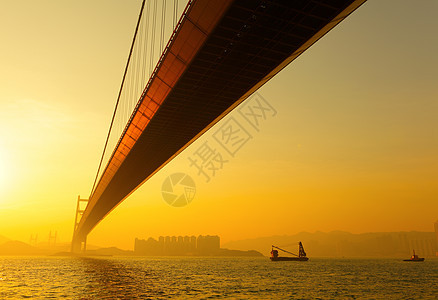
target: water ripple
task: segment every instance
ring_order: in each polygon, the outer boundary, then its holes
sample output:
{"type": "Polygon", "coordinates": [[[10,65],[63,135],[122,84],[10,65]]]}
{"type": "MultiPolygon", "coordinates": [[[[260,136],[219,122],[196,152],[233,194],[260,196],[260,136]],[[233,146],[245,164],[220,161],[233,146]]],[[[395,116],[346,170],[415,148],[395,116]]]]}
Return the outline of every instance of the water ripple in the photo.
{"type": "Polygon", "coordinates": [[[218,299],[230,298],[235,299],[401,299],[435,299],[438,294],[438,260],[430,259],[420,264],[404,263],[398,260],[379,259],[375,260],[357,259],[313,259],[308,262],[271,262],[265,258],[102,258],[11,257],[0,257],[0,299],[30,298],[35,299],[56,299],[63,298],[86,299],[218,299]]]}

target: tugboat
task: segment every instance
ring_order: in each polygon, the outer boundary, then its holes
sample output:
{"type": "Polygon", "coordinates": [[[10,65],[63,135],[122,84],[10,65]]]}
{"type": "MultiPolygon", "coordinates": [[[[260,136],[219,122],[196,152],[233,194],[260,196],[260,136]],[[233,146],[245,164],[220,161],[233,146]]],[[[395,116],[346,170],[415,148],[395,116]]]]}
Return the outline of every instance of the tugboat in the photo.
{"type": "Polygon", "coordinates": [[[426,259],[418,257],[419,256],[415,254],[415,250],[413,250],[413,254],[410,259],[406,259],[403,261],[411,261],[418,262],[423,261],[426,259]]]}
{"type": "Polygon", "coordinates": [[[308,261],[309,257],[306,257],[306,253],[301,242],[299,242],[299,253],[298,255],[288,251],[282,249],[273,245],[272,246],[271,255],[270,259],[272,260],[270,261],[308,261]],[[294,255],[293,257],[287,256],[282,257],[278,255],[278,250],[294,255]]]}

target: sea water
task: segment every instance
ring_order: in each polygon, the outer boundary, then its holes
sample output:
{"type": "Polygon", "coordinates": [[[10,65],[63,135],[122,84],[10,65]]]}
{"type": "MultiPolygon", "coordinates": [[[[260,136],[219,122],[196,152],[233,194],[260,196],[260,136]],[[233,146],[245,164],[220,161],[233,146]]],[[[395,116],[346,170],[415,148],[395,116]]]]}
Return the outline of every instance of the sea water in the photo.
{"type": "Polygon", "coordinates": [[[404,262],[400,259],[322,259],[312,258],[307,262],[272,262],[267,258],[220,258],[170,257],[11,257],[0,257],[0,299],[20,299],[24,298],[41,299],[167,299],[220,299],[224,298],[233,299],[438,299],[438,259],[427,259],[423,262],[404,262]]]}

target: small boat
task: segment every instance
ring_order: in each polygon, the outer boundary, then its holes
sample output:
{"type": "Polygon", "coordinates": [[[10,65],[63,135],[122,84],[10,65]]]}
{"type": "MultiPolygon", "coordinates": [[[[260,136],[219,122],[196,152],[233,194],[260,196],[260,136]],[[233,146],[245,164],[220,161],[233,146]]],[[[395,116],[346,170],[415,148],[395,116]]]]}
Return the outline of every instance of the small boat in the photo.
{"type": "Polygon", "coordinates": [[[418,262],[423,261],[426,259],[418,257],[419,256],[415,254],[415,250],[413,250],[413,254],[410,259],[406,259],[403,261],[411,261],[418,262]]]}
{"type": "Polygon", "coordinates": [[[306,257],[306,253],[301,242],[299,242],[299,253],[298,255],[288,251],[282,249],[273,245],[272,246],[271,255],[270,259],[272,260],[270,261],[308,261],[309,257],[306,257]],[[278,250],[294,255],[295,256],[286,256],[282,257],[278,255],[278,250]]]}

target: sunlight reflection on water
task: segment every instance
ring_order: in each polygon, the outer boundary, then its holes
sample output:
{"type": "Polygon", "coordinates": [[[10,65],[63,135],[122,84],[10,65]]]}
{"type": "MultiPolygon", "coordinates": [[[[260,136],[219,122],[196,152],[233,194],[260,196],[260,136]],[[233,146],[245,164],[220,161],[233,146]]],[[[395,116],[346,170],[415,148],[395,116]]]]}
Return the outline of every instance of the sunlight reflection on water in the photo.
{"type": "Polygon", "coordinates": [[[33,298],[56,299],[63,298],[86,299],[142,299],[187,298],[206,299],[219,298],[258,299],[315,299],[353,298],[392,299],[435,299],[438,294],[438,259],[429,259],[422,263],[407,263],[394,259],[312,259],[308,262],[271,262],[266,258],[195,258],[191,257],[155,258],[133,258],[107,257],[103,258],[13,257],[0,257],[0,299],[33,298]]]}

